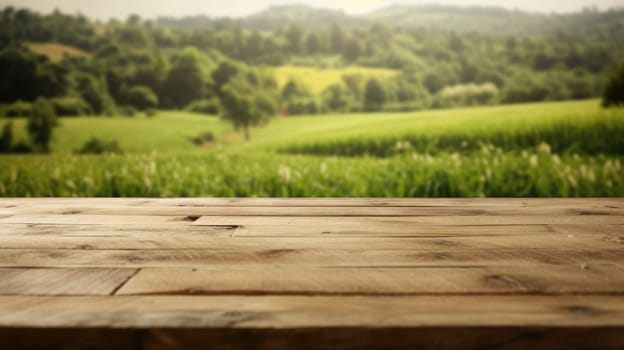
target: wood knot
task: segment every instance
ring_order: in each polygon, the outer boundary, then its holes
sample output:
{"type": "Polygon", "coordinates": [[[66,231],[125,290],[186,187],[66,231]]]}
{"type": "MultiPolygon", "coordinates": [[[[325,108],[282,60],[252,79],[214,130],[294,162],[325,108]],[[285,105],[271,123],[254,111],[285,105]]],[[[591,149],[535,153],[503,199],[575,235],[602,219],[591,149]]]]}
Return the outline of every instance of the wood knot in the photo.
{"type": "Polygon", "coordinates": [[[517,290],[526,290],[527,288],[524,283],[516,279],[509,276],[501,275],[489,275],[484,278],[486,285],[496,288],[503,288],[517,290]]]}
{"type": "Polygon", "coordinates": [[[599,312],[593,308],[591,307],[579,305],[572,305],[567,308],[567,309],[570,313],[582,315],[587,315],[589,316],[599,314],[599,312]]]}

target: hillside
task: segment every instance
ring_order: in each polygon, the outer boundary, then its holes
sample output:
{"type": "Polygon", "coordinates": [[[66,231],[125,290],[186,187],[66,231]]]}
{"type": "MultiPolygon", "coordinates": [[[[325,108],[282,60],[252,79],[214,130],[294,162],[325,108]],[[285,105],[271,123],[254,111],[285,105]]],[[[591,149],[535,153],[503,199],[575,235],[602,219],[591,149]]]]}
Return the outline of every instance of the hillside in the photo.
{"type": "Polygon", "coordinates": [[[207,16],[198,16],[182,18],[172,18],[164,17],[157,20],[160,25],[185,28],[216,27],[226,24],[241,26],[250,29],[275,29],[294,24],[311,28],[327,27],[336,22],[346,26],[364,28],[378,22],[394,27],[415,28],[425,28],[463,32],[476,32],[493,35],[552,35],[557,33],[570,31],[593,32],[611,28],[621,30],[624,26],[624,9],[614,9],[607,11],[586,10],[580,13],[566,14],[546,14],[504,9],[496,7],[470,7],[431,5],[394,5],[362,15],[348,15],[341,11],[298,5],[273,6],[259,13],[237,19],[212,18],[207,16]]]}

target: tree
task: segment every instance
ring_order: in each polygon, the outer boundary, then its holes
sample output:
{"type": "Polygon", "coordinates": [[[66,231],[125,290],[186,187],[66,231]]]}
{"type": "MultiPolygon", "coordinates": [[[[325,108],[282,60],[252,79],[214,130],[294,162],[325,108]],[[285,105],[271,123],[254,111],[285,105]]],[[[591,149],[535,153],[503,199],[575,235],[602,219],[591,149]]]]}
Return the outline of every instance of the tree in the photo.
{"type": "Polygon", "coordinates": [[[234,127],[238,130],[243,129],[246,141],[250,139],[249,127],[259,125],[266,123],[275,116],[277,109],[274,97],[268,92],[249,82],[245,75],[240,74],[230,80],[222,89],[221,103],[223,112],[223,118],[233,123],[234,127]]]}
{"type": "Polygon", "coordinates": [[[200,65],[200,54],[195,47],[190,47],[185,49],[181,56],[177,60],[167,75],[163,83],[162,96],[166,96],[166,107],[183,108],[192,101],[200,99],[204,96],[204,82],[202,76],[202,71],[200,65]]]}
{"type": "Polygon", "coordinates": [[[35,149],[44,152],[49,152],[49,145],[52,138],[53,128],[57,126],[58,124],[53,106],[48,99],[40,98],[36,100],[33,106],[32,111],[28,119],[27,129],[33,145],[35,149]]]}
{"type": "Polygon", "coordinates": [[[140,110],[145,110],[155,108],[158,106],[158,98],[156,94],[148,87],[144,86],[135,86],[127,90],[125,98],[125,102],[130,105],[140,110]]]}
{"type": "Polygon", "coordinates": [[[606,85],[603,95],[603,107],[620,106],[624,106],[624,63],[619,68],[612,73],[606,85]]]}
{"type": "Polygon", "coordinates": [[[349,38],[344,44],[343,53],[343,57],[348,61],[354,61],[359,58],[362,53],[362,46],[358,40],[354,38],[349,38]]]}
{"type": "Polygon", "coordinates": [[[384,89],[381,83],[376,79],[370,79],[366,84],[364,100],[364,109],[367,111],[380,111],[383,107],[386,101],[386,94],[384,89]]]}
{"type": "Polygon", "coordinates": [[[10,151],[11,149],[12,142],[13,136],[13,124],[12,122],[8,122],[3,126],[2,133],[0,136],[0,153],[5,153],[10,151]]]}
{"type": "Polygon", "coordinates": [[[229,61],[225,61],[220,63],[218,67],[212,72],[211,76],[214,83],[215,89],[217,94],[221,96],[222,87],[226,85],[232,77],[236,76],[241,70],[241,67],[234,63],[229,61]]]}

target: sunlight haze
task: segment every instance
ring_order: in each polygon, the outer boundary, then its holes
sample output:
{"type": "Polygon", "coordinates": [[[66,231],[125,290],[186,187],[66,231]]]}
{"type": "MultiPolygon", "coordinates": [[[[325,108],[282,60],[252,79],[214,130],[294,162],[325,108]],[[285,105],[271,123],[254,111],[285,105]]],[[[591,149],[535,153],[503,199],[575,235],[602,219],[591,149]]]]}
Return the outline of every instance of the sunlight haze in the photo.
{"type": "Polygon", "coordinates": [[[304,4],[314,7],[322,7],[342,10],[353,15],[363,13],[395,4],[411,5],[436,4],[467,6],[492,6],[538,12],[571,12],[578,11],[586,7],[594,6],[600,9],[605,9],[624,6],[624,0],[559,0],[547,1],[535,0],[513,1],[489,0],[446,0],[442,1],[422,0],[401,1],[373,0],[318,0],[314,1],[268,0],[251,1],[247,0],[215,1],[189,0],[110,0],[106,1],[82,0],[24,0],[18,1],[0,0],[0,7],[9,6],[26,7],[47,13],[57,8],[64,12],[75,13],[81,13],[93,18],[105,19],[113,17],[124,18],[129,14],[136,13],[145,18],[153,18],[161,16],[174,16],[205,15],[213,17],[229,16],[234,17],[244,16],[261,11],[273,5],[304,4]]]}

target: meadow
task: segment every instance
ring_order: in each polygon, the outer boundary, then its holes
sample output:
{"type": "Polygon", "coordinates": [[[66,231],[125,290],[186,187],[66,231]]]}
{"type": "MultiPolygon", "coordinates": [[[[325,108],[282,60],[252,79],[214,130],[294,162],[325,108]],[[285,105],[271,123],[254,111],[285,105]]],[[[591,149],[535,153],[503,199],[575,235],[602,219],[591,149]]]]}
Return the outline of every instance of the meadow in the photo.
{"type": "MultiPolygon", "coordinates": [[[[152,118],[63,118],[56,132],[51,155],[0,155],[0,196],[94,196],[177,197],[181,196],[258,197],[463,197],[601,197],[624,196],[623,148],[621,139],[624,123],[624,109],[602,110],[597,100],[457,109],[394,114],[358,114],[292,117],[279,117],[263,128],[253,129],[251,141],[244,142],[241,135],[219,118],[178,112],[163,112],[152,118]],[[106,140],[117,140],[124,151],[121,155],[76,155],[72,153],[93,136],[106,140]],[[215,141],[199,147],[191,142],[191,138],[205,132],[215,134],[215,141]]],[[[23,120],[15,123],[16,131],[23,128],[23,120]]]]}

